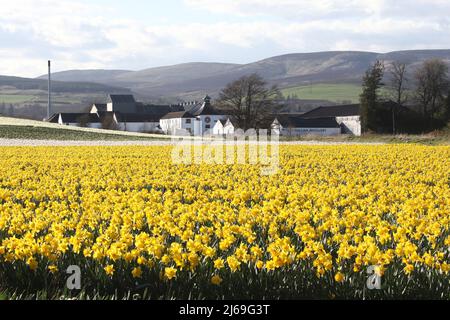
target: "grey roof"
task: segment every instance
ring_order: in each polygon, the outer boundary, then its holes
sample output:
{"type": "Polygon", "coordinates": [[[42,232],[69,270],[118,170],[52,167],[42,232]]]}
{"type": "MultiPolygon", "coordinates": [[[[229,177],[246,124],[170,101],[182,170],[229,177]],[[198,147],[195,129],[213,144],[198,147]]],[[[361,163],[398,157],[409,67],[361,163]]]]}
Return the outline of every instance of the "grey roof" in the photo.
{"type": "Polygon", "coordinates": [[[94,113],[60,113],[62,120],[63,123],[77,123],[83,121],[87,122],[88,123],[99,123],[100,119],[98,115],[94,113]]]}
{"type": "Polygon", "coordinates": [[[350,105],[342,105],[323,107],[319,107],[312,110],[303,114],[301,117],[306,118],[316,118],[333,117],[337,117],[356,116],[360,115],[360,104],[352,104],[350,105]]]}
{"type": "Polygon", "coordinates": [[[59,113],[56,113],[52,115],[46,120],[49,122],[54,123],[58,123],[59,119],[59,113]]]}
{"type": "Polygon", "coordinates": [[[110,97],[111,102],[116,103],[136,103],[136,102],[133,95],[120,95],[112,94],[108,97],[110,97]]]}
{"type": "Polygon", "coordinates": [[[136,103],[136,113],[143,114],[152,114],[163,115],[172,112],[177,112],[184,111],[184,110],[183,106],[179,105],[159,105],[147,104],[139,103],[140,102],[136,103]]]}
{"type": "Polygon", "coordinates": [[[181,118],[194,118],[196,117],[189,112],[187,111],[181,111],[179,112],[171,112],[167,114],[160,118],[162,119],[166,119],[181,118]]]}
{"type": "Polygon", "coordinates": [[[119,122],[126,122],[130,123],[143,122],[159,122],[159,120],[165,115],[163,114],[147,114],[143,113],[139,114],[133,113],[116,113],[116,117],[119,122]]]}
{"type": "Polygon", "coordinates": [[[192,114],[198,113],[202,107],[203,104],[201,103],[198,104],[190,105],[183,106],[186,108],[183,110],[190,112],[192,114]]]}
{"type": "Polygon", "coordinates": [[[188,110],[190,113],[196,116],[203,115],[221,115],[224,113],[219,110],[215,109],[211,104],[211,99],[209,96],[205,96],[205,97],[202,104],[198,104],[193,106],[193,107],[188,110]]]}
{"type": "Polygon", "coordinates": [[[281,115],[276,118],[281,125],[285,128],[339,128],[340,126],[333,117],[318,118],[303,118],[300,116],[293,116],[281,115]]]}
{"type": "Polygon", "coordinates": [[[94,106],[95,106],[97,110],[97,111],[101,112],[102,111],[106,111],[107,109],[107,104],[99,103],[94,103],[93,107],[94,106]]]}
{"type": "Polygon", "coordinates": [[[224,114],[220,111],[214,108],[209,104],[201,107],[194,115],[198,116],[201,115],[221,115],[224,114]]]}

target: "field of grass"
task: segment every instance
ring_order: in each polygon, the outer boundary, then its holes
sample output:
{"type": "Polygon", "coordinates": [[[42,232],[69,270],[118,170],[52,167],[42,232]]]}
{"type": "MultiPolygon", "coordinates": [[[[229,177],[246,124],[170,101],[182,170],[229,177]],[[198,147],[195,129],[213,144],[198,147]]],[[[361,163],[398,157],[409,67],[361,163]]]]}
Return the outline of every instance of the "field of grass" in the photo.
{"type": "Polygon", "coordinates": [[[0,94],[0,103],[11,104],[24,103],[32,101],[37,97],[32,95],[11,94],[0,94]]]}
{"type": "Polygon", "coordinates": [[[24,126],[13,126],[9,125],[5,126],[0,125],[0,138],[7,139],[16,139],[39,140],[64,140],[87,141],[91,141],[95,140],[102,141],[142,141],[156,139],[152,137],[131,136],[125,135],[99,133],[95,132],[61,129],[44,127],[24,126]]]}
{"type": "Polygon", "coordinates": [[[17,118],[0,116],[0,138],[7,139],[21,139],[56,140],[118,140],[122,141],[131,140],[138,140],[171,139],[171,137],[165,135],[146,133],[131,132],[90,128],[83,128],[72,126],[64,126],[57,124],[40,121],[17,118]]]}
{"type": "MultiPolygon", "coordinates": [[[[284,98],[289,96],[304,100],[326,100],[337,103],[359,103],[359,98],[362,90],[361,85],[346,83],[340,84],[317,84],[300,86],[281,89],[284,98]]],[[[389,88],[381,88],[379,93],[381,97],[389,98],[389,88]]]]}
{"type": "Polygon", "coordinates": [[[359,96],[361,92],[361,86],[356,84],[347,84],[316,84],[304,86],[300,86],[282,89],[282,94],[286,97],[290,96],[294,96],[300,99],[311,100],[327,100],[335,102],[350,101],[353,103],[357,103],[359,100],[359,96]]]}
{"type": "MultiPolygon", "coordinates": [[[[5,107],[3,113],[10,114],[8,110],[10,104],[14,105],[14,116],[29,116],[37,119],[41,119],[45,116],[44,111],[47,105],[48,98],[46,90],[23,90],[7,87],[0,87],[0,113],[2,113],[1,106],[3,103],[5,107]],[[28,111],[23,111],[25,109],[28,111]]],[[[106,94],[96,93],[59,93],[55,92],[52,96],[52,100],[54,112],[84,112],[90,104],[96,101],[104,101],[106,98],[106,94]]]]}

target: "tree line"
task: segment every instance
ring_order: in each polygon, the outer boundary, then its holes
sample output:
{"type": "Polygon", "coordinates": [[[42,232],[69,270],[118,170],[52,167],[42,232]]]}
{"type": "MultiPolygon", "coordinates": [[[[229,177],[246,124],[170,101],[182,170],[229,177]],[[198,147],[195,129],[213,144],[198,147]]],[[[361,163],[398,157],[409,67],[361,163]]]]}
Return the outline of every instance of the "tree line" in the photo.
{"type": "Polygon", "coordinates": [[[377,131],[380,124],[379,118],[380,113],[387,112],[381,108],[382,101],[387,99],[380,92],[380,88],[387,87],[387,98],[393,101],[390,106],[392,133],[399,133],[398,123],[408,121],[410,125],[419,126],[422,132],[437,129],[446,125],[450,119],[450,86],[448,65],[442,59],[431,59],[425,61],[413,71],[406,63],[399,61],[394,61],[391,65],[389,72],[385,75],[385,63],[377,60],[366,72],[363,78],[363,89],[360,99],[360,111],[362,128],[363,132],[377,131]],[[416,119],[411,119],[413,114],[416,119]],[[406,119],[400,119],[403,115],[406,119]]]}

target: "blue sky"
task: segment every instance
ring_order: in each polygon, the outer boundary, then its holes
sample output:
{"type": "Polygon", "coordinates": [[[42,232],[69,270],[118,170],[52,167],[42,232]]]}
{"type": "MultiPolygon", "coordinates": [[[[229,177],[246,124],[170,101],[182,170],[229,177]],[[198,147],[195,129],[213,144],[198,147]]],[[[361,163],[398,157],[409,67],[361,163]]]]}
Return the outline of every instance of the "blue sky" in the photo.
{"type": "Polygon", "coordinates": [[[81,69],[127,69],[136,70],[165,65],[196,61],[246,63],[285,53],[337,50],[352,50],[386,52],[396,50],[449,48],[450,38],[450,0],[314,0],[169,0],[161,1],[127,0],[13,0],[0,5],[0,74],[26,76],[37,76],[46,72],[46,59],[53,59],[54,70],[81,69]]]}

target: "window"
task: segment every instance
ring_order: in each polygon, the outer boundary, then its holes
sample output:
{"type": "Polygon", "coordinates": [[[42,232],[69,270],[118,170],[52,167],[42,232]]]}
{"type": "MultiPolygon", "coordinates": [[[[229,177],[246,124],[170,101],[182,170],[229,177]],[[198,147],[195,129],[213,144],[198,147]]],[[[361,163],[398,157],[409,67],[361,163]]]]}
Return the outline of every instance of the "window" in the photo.
{"type": "Polygon", "coordinates": [[[210,129],[210,125],[205,125],[205,127],[206,129],[210,129]]]}
{"type": "Polygon", "coordinates": [[[186,119],[186,122],[184,123],[189,124],[191,123],[191,119],[186,119]]]}
{"type": "Polygon", "coordinates": [[[211,118],[210,117],[206,117],[205,120],[206,123],[210,123],[211,122],[211,118]]]}

